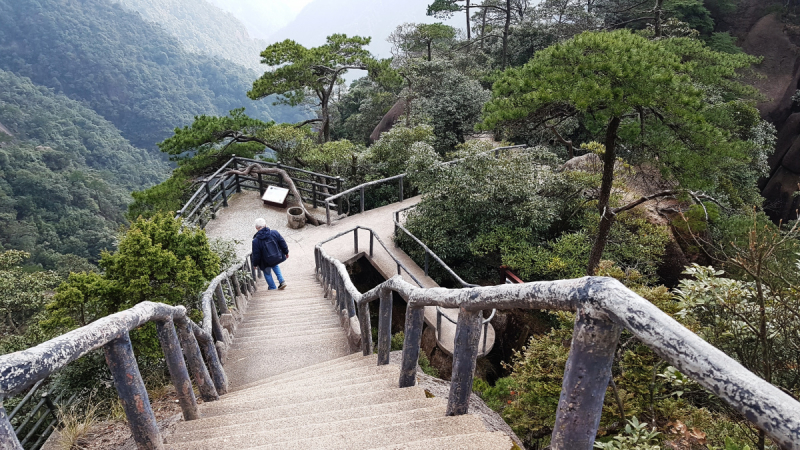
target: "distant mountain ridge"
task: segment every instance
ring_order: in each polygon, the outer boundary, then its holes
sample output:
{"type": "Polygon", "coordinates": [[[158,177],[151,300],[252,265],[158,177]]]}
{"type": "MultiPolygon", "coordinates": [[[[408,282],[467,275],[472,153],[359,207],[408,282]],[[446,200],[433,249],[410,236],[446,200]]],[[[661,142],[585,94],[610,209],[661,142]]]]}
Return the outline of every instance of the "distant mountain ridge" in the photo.
{"type": "Polygon", "coordinates": [[[0,68],[29,78],[38,84],[49,87],[74,99],[79,99],[119,128],[125,137],[138,147],[155,150],[155,144],[171,135],[174,128],[190,123],[194,116],[203,114],[226,115],[230,110],[245,106],[249,115],[260,119],[292,122],[304,119],[303,113],[288,107],[273,107],[269,101],[252,101],[245,96],[255,77],[255,72],[226,60],[187,52],[179,41],[164,31],[163,27],[145,21],[140,14],[131,12],[108,0],[61,1],[57,0],[0,0],[0,68]]]}
{"type": "Polygon", "coordinates": [[[256,71],[263,70],[260,64],[260,53],[267,45],[266,41],[252,38],[243,24],[233,15],[204,0],[110,0],[121,4],[124,8],[140,13],[144,20],[161,25],[166,31],[181,42],[188,51],[222,58],[256,71]]]}

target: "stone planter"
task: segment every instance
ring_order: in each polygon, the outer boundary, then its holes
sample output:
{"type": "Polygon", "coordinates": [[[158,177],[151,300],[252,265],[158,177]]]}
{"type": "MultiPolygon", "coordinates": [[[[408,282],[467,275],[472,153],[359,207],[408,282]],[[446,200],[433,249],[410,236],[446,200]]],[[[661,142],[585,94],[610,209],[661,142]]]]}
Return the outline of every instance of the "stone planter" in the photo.
{"type": "Polygon", "coordinates": [[[287,209],[288,223],[289,228],[294,229],[298,229],[304,227],[306,224],[306,218],[303,209],[299,207],[292,207],[287,209]]]}

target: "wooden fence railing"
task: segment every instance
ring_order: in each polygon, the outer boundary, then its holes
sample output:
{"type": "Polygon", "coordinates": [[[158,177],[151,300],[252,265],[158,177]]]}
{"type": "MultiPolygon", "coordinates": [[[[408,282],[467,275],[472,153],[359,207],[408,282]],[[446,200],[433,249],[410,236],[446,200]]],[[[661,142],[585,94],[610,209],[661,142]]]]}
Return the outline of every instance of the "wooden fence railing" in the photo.
{"type": "Polygon", "coordinates": [[[626,329],[668,363],[726,402],[774,440],[783,449],[800,450],[800,403],[773,385],[760,378],[616,280],[604,277],[586,277],[577,279],[456,289],[425,289],[409,284],[397,275],[363,294],[355,288],[343,263],[332,257],[318,244],[315,249],[317,273],[326,290],[326,295],[336,295],[336,301],[354,305],[360,322],[363,355],[372,354],[370,303],[379,300],[381,312],[378,329],[378,365],[389,363],[391,321],[384,319],[384,312],[391,311],[391,292],[398,293],[406,302],[405,335],[399,387],[415,385],[417,361],[419,357],[425,305],[460,309],[456,333],[447,415],[467,414],[478,350],[483,309],[535,309],[573,311],[576,315],[572,342],[562,384],[562,390],[551,439],[551,450],[588,450],[592,448],[599,424],[604,398],[611,376],[611,368],[621,330],[626,329]]]}
{"type": "Polygon", "coordinates": [[[17,435],[18,427],[13,427],[10,420],[16,413],[7,414],[3,406],[3,400],[34,386],[61,368],[92,351],[102,347],[134,438],[139,449],[163,449],[163,443],[132,348],[129,332],[149,322],[154,322],[172,382],[176,389],[184,420],[199,419],[196,400],[192,386],[193,379],[204,401],[214,401],[227,391],[227,381],[222,363],[230,338],[225,326],[226,319],[235,320],[227,305],[229,297],[239,314],[246,309],[247,298],[255,291],[253,268],[247,256],[243,261],[216,277],[201,297],[203,316],[202,326],[193,323],[183,306],[172,306],[160,303],[142,302],[131,308],[99,319],[89,324],[26,350],[0,356],[0,450],[23,450],[23,444],[17,435]]]}
{"type": "MultiPolygon", "coordinates": [[[[235,174],[225,174],[230,170],[239,170],[253,164],[257,164],[267,167],[285,170],[294,183],[302,197],[302,201],[309,203],[315,208],[319,205],[326,204],[326,209],[330,208],[325,201],[326,198],[342,191],[343,178],[313,172],[281,164],[234,156],[212,175],[204,179],[200,186],[180,210],[176,213],[176,217],[180,217],[202,228],[212,219],[216,217],[216,212],[224,206],[228,207],[228,199],[235,193],[240,192],[244,189],[251,190],[258,190],[261,196],[269,185],[283,186],[283,181],[281,177],[261,174],[254,176],[247,176],[235,174]]],[[[336,211],[340,212],[341,205],[335,205],[336,211]]]]}

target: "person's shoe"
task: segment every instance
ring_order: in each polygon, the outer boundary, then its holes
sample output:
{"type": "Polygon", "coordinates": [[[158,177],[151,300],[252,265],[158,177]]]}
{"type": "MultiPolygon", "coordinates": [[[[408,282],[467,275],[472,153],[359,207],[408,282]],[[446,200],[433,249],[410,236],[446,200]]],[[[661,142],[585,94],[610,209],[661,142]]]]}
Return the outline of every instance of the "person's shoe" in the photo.
{"type": "Polygon", "coordinates": [[[287,286],[288,285],[284,282],[281,282],[279,286],[278,285],[278,289],[282,290],[286,288],[287,286]]]}

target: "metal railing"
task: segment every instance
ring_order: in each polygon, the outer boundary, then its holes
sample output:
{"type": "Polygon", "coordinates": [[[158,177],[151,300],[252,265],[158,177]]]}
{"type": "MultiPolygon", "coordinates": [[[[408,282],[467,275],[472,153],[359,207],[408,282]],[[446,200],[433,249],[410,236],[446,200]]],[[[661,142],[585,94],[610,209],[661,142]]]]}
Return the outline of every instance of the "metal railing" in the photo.
{"type": "Polygon", "coordinates": [[[335,295],[337,303],[346,303],[356,309],[360,323],[362,354],[372,354],[372,345],[369,304],[379,300],[378,365],[389,364],[391,321],[391,293],[398,293],[407,303],[404,340],[399,387],[408,387],[416,384],[416,369],[420,348],[425,305],[460,309],[457,326],[447,415],[467,414],[477,356],[482,316],[480,311],[488,309],[535,309],[573,311],[576,315],[571,347],[565,369],[561,394],[551,439],[551,449],[556,450],[591,449],[598,429],[604,398],[611,376],[611,369],[621,330],[627,330],[664,360],[726,402],[764,432],[782,448],[800,450],[800,403],[773,385],[760,378],[616,280],[604,277],[585,277],[577,279],[454,289],[425,289],[409,284],[396,275],[365,293],[360,293],[353,284],[343,263],[327,254],[320,243],[315,248],[317,273],[326,291],[326,296],[335,295]]]}
{"type": "MultiPolygon", "coordinates": [[[[258,190],[261,196],[270,184],[283,187],[283,179],[276,175],[259,174],[251,176],[225,173],[230,170],[238,170],[253,164],[258,164],[265,167],[281,169],[287,172],[295,185],[302,198],[297,200],[308,202],[315,208],[324,202],[327,210],[329,207],[325,198],[342,190],[343,178],[313,172],[281,164],[234,156],[211,175],[203,180],[201,185],[184,205],[176,214],[176,218],[181,217],[202,228],[212,219],[216,218],[216,213],[220,208],[228,206],[228,199],[235,193],[240,192],[244,189],[253,190],[258,190]]],[[[341,208],[337,206],[337,214],[341,208]]]]}
{"type": "MultiPolygon", "coordinates": [[[[232,302],[242,311],[246,305],[241,303],[256,289],[249,257],[216,277],[201,297],[203,316],[202,327],[192,322],[183,306],[172,306],[160,303],[142,302],[129,309],[110,315],[26,350],[0,356],[0,449],[20,450],[31,440],[31,430],[20,440],[16,432],[23,430],[43,405],[54,408],[48,397],[43,398],[20,426],[13,427],[11,422],[24,403],[28,402],[45,379],[61,368],[94,350],[103,348],[110,371],[134,438],[140,449],[162,449],[163,443],[132,348],[129,332],[149,322],[155,322],[159,341],[163,350],[171,381],[175,387],[184,419],[191,420],[200,418],[192,385],[194,381],[203,400],[207,402],[216,400],[227,391],[227,380],[222,364],[229,340],[219,316],[230,315],[222,285],[225,281],[232,302]],[[32,387],[10,415],[3,407],[3,400],[32,387]]],[[[36,423],[44,423],[48,415],[42,415],[36,423]]],[[[50,420],[48,430],[56,425],[55,420],[50,420]]],[[[37,441],[32,448],[42,443],[37,441]]]]}
{"type": "MultiPolygon", "coordinates": [[[[427,246],[400,223],[400,214],[416,208],[417,204],[398,210],[394,213],[394,226],[395,246],[397,242],[398,230],[402,231],[424,250],[424,270],[425,276],[429,276],[429,258],[433,258],[462,288],[471,287],[478,287],[478,285],[468,283],[459,276],[443,261],[431,250],[427,246]]],[[[437,305],[436,310],[436,334],[437,341],[441,341],[441,331],[442,317],[454,325],[458,322],[447,315],[437,305]]],[[[488,328],[489,324],[496,314],[496,310],[493,309],[488,318],[484,318],[482,323],[483,327],[482,337],[483,336],[480,355],[485,357],[488,334],[488,328]]]]}
{"type": "Polygon", "coordinates": [[[58,422],[58,412],[59,404],[63,407],[70,405],[76,397],[77,393],[72,395],[69,399],[62,403],[62,394],[57,394],[55,400],[53,399],[54,389],[46,384],[47,378],[36,382],[8,415],[8,419],[21,445],[29,450],[37,450],[42,447],[53,431],[58,422]]]}
{"type": "MultiPolygon", "coordinates": [[[[399,202],[404,201],[404,180],[407,174],[403,173],[401,174],[385,178],[364,183],[333,195],[331,195],[325,198],[326,213],[326,217],[328,225],[332,225],[330,214],[330,209],[333,205],[332,201],[336,200],[337,213],[340,214],[342,209],[341,200],[347,195],[358,191],[360,194],[360,213],[365,212],[365,192],[366,188],[383,184],[397,180],[399,181],[399,202]]],[[[514,145],[516,146],[499,147],[483,152],[478,153],[477,155],[490,153],[494,153],[495,157],[499,157],[500,152],[504,150],[523,148],[527,148],[527,145],[514,145]]],[[[443,166],[449,165],[463,161],[470,157],[466,157],[450,161],[439,163],[443,166]]]]}

